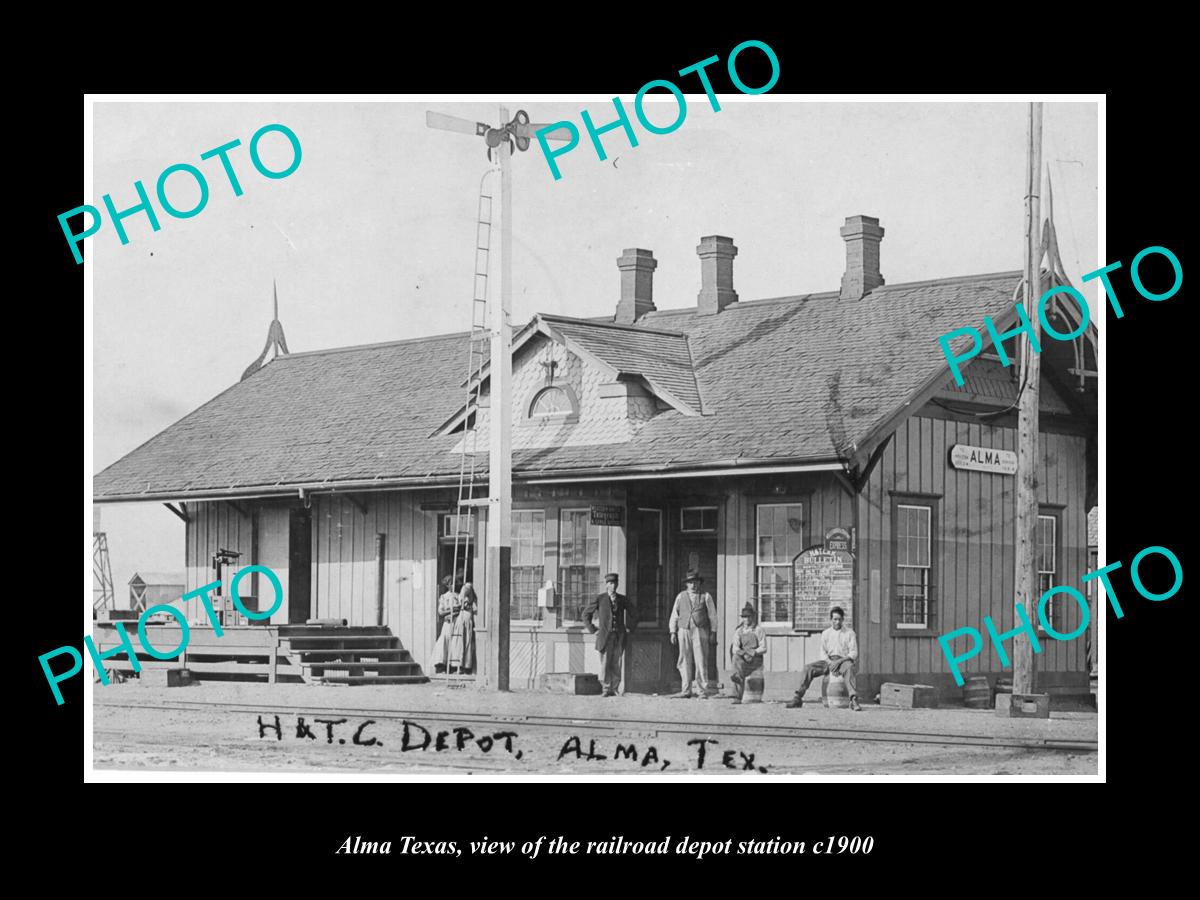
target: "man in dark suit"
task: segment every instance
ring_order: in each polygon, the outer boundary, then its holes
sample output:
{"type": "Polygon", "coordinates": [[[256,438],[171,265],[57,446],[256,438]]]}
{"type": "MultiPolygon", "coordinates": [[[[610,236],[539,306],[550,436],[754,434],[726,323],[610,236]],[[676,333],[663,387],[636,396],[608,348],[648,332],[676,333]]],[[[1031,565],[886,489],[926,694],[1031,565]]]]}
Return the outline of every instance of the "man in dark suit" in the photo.
{"type": "Polygon", "coordinates": [[[615,696],[620,686],[625,635],[636,627],[636,610],[625,595],[618,593],[619,576],[614,572],[605,576],[606,592],[599,595],[587,605],[583,612],[583,620],[589,632],[596,634],[596,647],[600,654],[605,698],[615,696]]]}

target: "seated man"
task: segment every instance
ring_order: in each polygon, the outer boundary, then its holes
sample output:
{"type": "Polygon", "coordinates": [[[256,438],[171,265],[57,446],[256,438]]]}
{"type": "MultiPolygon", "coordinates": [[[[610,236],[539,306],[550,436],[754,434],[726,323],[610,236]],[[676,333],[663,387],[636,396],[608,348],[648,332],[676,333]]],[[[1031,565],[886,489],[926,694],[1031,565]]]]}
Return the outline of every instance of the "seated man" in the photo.
{"type": "Polygon", "coordinates": [[[850,698],[850,710],[862,711],[857,699],[855,679],[858,651],[855,633],[848,627],[844,627],[844,609],[835,606],[830,610],[831,627],[821,633],[821,659],[806,666],[803,679],[792,701],[786,704],[787,708],[802,708],[803,697],[815,676],[828,674],[843,676],[850,698]]]}
{"type": "Polygon", "coordinates": [[[731,652],[733,671],[730,677],[733,683],[735,696],[733,703],[739,705],[742,701],[745,681],[748,675],[762,668],[766,648],[764,631],[758,623],[757,612],[752,604],[747,602],[741,613],[741,623],[735,632],[731,652]]]}

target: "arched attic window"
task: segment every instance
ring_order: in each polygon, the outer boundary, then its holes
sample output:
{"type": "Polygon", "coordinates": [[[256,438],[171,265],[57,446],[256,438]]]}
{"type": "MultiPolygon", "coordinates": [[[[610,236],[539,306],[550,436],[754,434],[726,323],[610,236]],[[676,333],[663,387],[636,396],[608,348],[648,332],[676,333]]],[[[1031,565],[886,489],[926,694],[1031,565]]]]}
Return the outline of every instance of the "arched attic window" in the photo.
{"type": "Polygon", "coordinates": [[[577,420],[579,414],[577,397],[568,385],[545,385],[535,391],[528,406],[528,418],[535,421],[552,422],[572,422],[577,420]]]}

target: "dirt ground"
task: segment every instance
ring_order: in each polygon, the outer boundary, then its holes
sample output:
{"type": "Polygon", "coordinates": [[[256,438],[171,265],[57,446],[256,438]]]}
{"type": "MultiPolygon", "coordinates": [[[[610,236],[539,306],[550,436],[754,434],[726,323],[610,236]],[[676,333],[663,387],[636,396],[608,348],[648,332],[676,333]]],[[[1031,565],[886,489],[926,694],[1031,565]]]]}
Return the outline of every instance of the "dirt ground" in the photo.
{"type": "Polygon", "coordinates": [[[94,766],[98,769],[269,772],[347,772],[481,774],[619,775],[695,773],[750,777],[766,774],[871,775],[1096,775],[1098,754],[1084,750],[948,745],[922,742],[951,734],[998,740],[1096,741],[1097,713],[1053,711],[1049,720],[1000,718],[988,709],[893,710],[867,705],[861,713],[811,706],[789,711],[780,702],[735,706],[727,698],[704,701],[637,695],[609,698],[533,693],[487,694],[440,684],[344,688],[301,685],[205,684],[184,688],[151,688],[135,682],[94,687],[94,766]],[[153,704],[188,704],[196,701],[241,704],[247,709],[153,708],[153,704]],[[802,737],[773,735],[753,730],[783,725],[814,729],[802,737]],[[544,722],[542,716],[567,716],[567,722],[544,722]]]}

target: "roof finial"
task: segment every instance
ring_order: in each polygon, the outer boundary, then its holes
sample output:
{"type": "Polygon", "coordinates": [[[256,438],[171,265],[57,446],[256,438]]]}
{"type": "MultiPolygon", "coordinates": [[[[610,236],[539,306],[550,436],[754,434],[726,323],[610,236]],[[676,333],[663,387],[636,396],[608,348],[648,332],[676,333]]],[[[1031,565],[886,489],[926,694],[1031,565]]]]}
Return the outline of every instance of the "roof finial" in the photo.
{"type": "Polygon", "coordinates": [[[258,358],[244,371],[241,380],[245,380],[259,370],[263,365],[269,351],[274,347],[276,359],[281,353],[285,356],[289,354],[281,322],[279,320],[277,283],[273,278],[273,299],[274,315],[270,324],[266,343],[258,358]]]}

